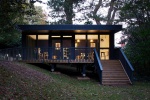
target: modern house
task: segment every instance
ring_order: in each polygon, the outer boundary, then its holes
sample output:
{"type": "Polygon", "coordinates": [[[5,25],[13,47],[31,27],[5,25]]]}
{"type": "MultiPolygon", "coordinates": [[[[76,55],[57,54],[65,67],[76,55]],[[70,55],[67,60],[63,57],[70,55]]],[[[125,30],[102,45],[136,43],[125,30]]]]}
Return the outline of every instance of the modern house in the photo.
{"type": "MultiPolygon", "coordinates": [[[[105,85],[118,84],[132,84],[133,78],[133,72],[134,70],[122,50],[114,47],[114,34],[117,32],[122,30],[122,26],[120,25],[18,25],[18,28],[21,30],[22,34],[22,48],[13,50],[13,52],[12,59],[23,61],[29,63],[50,63],[51,65],[52,70],[53,70],[55,65],[59,63],[74,64],[81,63],[82,65],[82,73],[84,77],[86,74],[86,69],[88,66],[88,64],[93,64],[98,74],[100,81],[100,83],[105,85]]],[[[12,52],[8,50],[7,55],[12,55],[8,53],[12,52]]]]}

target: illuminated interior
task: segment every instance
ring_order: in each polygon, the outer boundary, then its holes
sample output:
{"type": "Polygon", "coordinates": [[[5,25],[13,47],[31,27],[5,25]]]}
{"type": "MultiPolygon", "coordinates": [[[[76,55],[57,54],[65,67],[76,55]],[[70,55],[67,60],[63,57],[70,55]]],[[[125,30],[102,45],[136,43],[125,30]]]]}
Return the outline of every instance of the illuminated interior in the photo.
{"type": "Polygon", "coordinates": [[[109,49],[100,49],[100,59],[103,60],[109,60],[109,49]]]}
{"type": "Polygon", "coordinates": [[[109,35],[100,35],[100,56],[101,60],[108,60],[109,58],[109,44],[110,46],[109,41],[109,35]]]}
{"type": "MultiPolygon", "coordinates": [[[[88,43],[88,47],[96,48],[97,46],[98,39],[98,35],[87,35],[88,43]]],[[[94,30],[91,30],[92,33],[94,30]]]]}
{"type": "Polygon", "coordinates": [[[86,35],[75,35],[75,47],[86,47],[86,35]]]}
{"type": "MultiPolygon", "coordinates": [[[[89,47],[96,48],[98,50],[99,48],[100,59],[103,60],[109,60],[109,54],[110,42],[109,42],[110,40],[110,36],[108,35],[97,35],[93,34],[92,36],[92,34],[88,35],[82,34],[76,34],[75,37],[75,47],[79,47],[80,48],[85,47],[89,47]]],[[[60,47],[65,47],[65,48],[73,46],[71,45],[71,41],[72,37],[71,35],[62,36],[58,35],[54,35],[49,38],[52,38],[52,47],[55,47],[56,50],[60,50],[60,47]],[[60,39],[63,38],[63,40],[60,39]]],[[[48,47],[48,45],[49,35],[38,35],[37,38],[38,36],[37,41],[38,39],[37,43],[37,47],[39,48],[48,47]]],[[[27,35],[27,46],[30,47],[36,47],[36,35],[27,35]]],[[[91,31],[87,31],[90,32],[94,32],[93,30],[89,30],[91,31]]],[[[78,31],[80,31],[79,29],[78,31]]]]}
{"type": "Polygon", "coordinates": [[[100,48],[109,48],[109,35],[100,35],[100,48]]]}

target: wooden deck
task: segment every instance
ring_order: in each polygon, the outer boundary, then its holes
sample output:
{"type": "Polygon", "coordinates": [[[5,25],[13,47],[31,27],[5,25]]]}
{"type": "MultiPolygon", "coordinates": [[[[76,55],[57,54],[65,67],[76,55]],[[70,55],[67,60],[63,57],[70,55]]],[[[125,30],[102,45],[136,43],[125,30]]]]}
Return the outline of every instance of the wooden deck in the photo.
{"type": "Polygon", "coordinates": [[[20,60],[20,62],[31,63],[94,63],[94,60],[90,60],[88,59],[89,60],[82,59],[78,60],[74,59],[76,60],[52,60],[44,59],[40,59],[38,60],[20,60]]]}

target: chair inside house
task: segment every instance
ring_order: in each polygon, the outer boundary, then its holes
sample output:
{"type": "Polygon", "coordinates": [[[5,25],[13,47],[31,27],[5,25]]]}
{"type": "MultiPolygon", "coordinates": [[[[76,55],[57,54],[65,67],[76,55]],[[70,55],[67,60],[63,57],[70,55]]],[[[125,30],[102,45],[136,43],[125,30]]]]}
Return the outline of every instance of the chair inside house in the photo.
{"type": "Polygon", "coordinates": [[[80,58],[80,59],[84,59],[85,57],[85,53],[81,53],[80,58]]]}
{"type": "Polygon", "coordinates": [[[43,53],[42,55],[41,50],[42,49],[38,48],[38,59],[43,59],[43,53]]]}
{"type": "Polygon", "coordinates": [[[101,52],[101,59],[106,59],[106,55],[105,52],[101,52]]]}
{"type": "Polygon", "coordinates": [[[48,52],[44,52],[43,55],[44,59],[48,59],[48,52]]]}
{"type": "Polygon", "coordinates": [[[95,53],[92,52],[88,53],[88,60],[94,60],[94,54],[95,53]]]}
{"type": "Polygon", "coordinates": [[[58,56],[54,55],[53,54],[52,59],[57,59],[57,57],[58,56]]]}

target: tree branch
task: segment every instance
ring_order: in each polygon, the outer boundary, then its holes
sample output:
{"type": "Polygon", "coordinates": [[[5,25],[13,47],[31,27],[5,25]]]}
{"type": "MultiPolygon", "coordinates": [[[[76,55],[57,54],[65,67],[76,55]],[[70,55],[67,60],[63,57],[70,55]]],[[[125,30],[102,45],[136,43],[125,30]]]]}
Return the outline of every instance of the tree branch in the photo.
{"type": "Polygon", "coordinates": [[[93,12],[94,20],[95,20],[97,24],[101,24],[100,21],[100,20],[97,16],[96,18],[97,14],[97,13],[102,4],[102,0],[99,0],[98,4],[96,5],[94,11],[93,12]]]}

